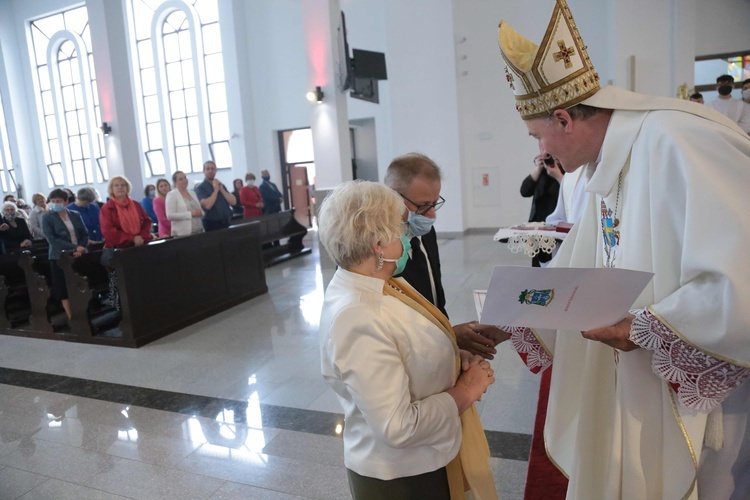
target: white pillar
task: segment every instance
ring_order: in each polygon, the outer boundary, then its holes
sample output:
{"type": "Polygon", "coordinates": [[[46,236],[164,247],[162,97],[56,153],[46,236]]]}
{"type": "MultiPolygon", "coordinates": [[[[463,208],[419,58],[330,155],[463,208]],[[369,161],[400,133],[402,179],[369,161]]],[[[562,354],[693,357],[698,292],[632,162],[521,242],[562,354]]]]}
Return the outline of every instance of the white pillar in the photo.
{"type": "Polygon", "coordinates": [[[138,124],[134,104],[127,32],[128,24],[126,13],[126,4],[124,0],[88,0],[87,5],[92,43],[95,49],[93,53],[101,111],[101,122],[107,122],[112,128],[112,132],[104,139],[109,176],[123,175],[129,179],[133,186],[132,197],[139,200],[144,184],[143,157],[137,134],[138,124]]]}
{"type": "MultiPolygon", "coordinates": [[[[311,111],[311,124],[316,171],[316,190],[327,190],[344,181],[353,179],[352,164],[346,95],[339,91],[338,73],[339,61],[338,31],[341,15],[339,0],[304,0],[302,4],[308,66],[308,81],[310,90],[320,86],[325,96],[322,104],[310,103],[311,111]]],[[[305,102],[305,96],[291,96],[291,98],[305,102]]]]}

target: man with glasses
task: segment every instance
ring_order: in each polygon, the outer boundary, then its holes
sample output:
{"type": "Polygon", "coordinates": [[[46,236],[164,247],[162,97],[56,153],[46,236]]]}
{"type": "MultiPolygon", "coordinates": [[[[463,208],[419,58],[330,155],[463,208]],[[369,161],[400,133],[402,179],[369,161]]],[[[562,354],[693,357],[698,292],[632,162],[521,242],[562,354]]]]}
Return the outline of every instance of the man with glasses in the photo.
{"type": "MultiPolygon", "coordinates": [[[[406,218],[408,233],[411,243],[410,257],[403,272],[399,277],[403,278],[448,317],[445,306],[445,296],[441,280],[440,260],[434,224],[437,212],[446,201],[440,196],[441,186],[441,171],[434,161],[424,155],[416,153],[410,153],[394,159],[388,167],[384,183],[400,194],[408,211],[406,218]]],[[[493,326],[479,324],[474,321],[453,326],[459,347],[489,359],[493,359],[496,345],[508,338],[508,334],[493,326]]]]}

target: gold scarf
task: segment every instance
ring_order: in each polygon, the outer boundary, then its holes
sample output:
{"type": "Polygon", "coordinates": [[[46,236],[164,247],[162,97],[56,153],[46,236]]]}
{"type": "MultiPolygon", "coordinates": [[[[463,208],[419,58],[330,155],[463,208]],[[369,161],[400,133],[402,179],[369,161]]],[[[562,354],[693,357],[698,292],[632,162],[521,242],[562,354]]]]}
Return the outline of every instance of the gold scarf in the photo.
{"type": "MultiPolygon", "coordinates": [[[[498,499],[489,462],[489,448],[476,407],[472,404],[460,417],[462,428],[462,441],[459,453],[446,467],[452,500],[464,500],[469,492],[474,500],[494,500],[498,499]]],[[[383,293],[396,298],[421,314],[443,331],[453,345],[456,356],[457,371],[460,375],[461,365],[455,334],[447,317],[404,280],[400,278],[390,278],[384,286],[383,293]]]]}

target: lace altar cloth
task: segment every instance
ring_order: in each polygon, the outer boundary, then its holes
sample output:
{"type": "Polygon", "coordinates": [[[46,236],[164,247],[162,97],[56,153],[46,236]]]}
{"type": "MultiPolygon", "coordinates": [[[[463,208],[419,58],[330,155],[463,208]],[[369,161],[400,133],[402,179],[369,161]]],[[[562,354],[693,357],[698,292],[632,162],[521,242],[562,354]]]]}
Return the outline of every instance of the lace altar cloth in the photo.
{"type": "Polygon", "coordinates": [[[558,241],[563,240],[568,233],[555,231],[556,226],[538,222],[531,222],[525,224],[499,229],[494,237],[495,241],[507,240],[510,251],[514,253],[524,252],[529,257],[533,257],[542,252],[551,254],[554,250],[558,241]]]}

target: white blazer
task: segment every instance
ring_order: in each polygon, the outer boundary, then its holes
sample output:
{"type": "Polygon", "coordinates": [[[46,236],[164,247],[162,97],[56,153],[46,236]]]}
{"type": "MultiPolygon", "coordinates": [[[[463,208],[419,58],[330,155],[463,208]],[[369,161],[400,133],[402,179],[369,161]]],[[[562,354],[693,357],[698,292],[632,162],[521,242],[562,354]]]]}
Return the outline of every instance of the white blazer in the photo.
{"type": "MultiPolygon", "coordinates": [[[[172,224],[171,236],[188,236],[192,234],[192,214],[189,210],[182,196],[178,190],[174,189],[167,194],[165,203],[166,207],[166,215],[172,224]]],[[[199,201],[194,191],[188,190],[188,193],[200,207],[199,201]]]]}

